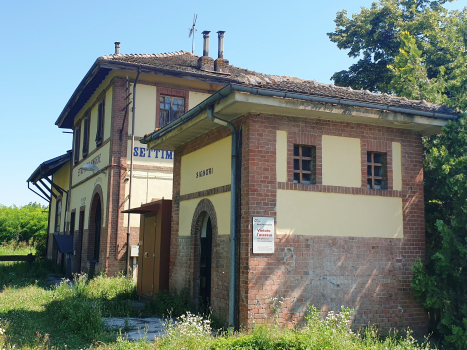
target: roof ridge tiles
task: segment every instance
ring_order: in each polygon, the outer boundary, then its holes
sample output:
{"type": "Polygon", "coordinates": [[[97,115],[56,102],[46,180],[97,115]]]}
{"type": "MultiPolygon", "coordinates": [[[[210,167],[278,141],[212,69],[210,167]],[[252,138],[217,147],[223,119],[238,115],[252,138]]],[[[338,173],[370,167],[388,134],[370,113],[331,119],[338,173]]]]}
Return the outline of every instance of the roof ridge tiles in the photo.
{"type": "Polygon", "coordinates": [[[179,51],[162,53],[144,54],[111,54],[98,57],[101,59],[110,59],[119,58],[130,57],[147,58],[151,58],[155,57],[160,58],[178,56],[186,55],[193,56],[197,56],[193,54],[192,53],[181,50],[179,51]]]}

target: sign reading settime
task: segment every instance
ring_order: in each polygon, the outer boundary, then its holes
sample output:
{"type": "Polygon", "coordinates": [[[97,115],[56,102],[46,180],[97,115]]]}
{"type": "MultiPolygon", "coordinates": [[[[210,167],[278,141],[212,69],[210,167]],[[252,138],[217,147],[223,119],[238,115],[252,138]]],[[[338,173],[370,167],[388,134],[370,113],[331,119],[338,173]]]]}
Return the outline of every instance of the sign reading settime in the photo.
{"type": "Polygon", "coordinates": [[[274,238],[275,234],[274,223],[274,217],[253,217],[253,253],[274,253],[274,238]]]}

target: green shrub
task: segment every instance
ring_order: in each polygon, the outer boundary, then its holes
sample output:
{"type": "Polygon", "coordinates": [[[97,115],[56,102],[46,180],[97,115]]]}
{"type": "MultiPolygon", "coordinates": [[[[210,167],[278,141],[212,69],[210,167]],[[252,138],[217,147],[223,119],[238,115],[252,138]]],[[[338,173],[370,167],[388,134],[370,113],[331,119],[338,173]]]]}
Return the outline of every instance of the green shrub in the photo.
{"type": "Polygon", "coordinates": [[[41,254],[45,252],[45,246],[47,234],[47,227],[48,215],[47,208],[35,203],[31,203],[25,206],[21,207],[12,206],[8,207],[0,204],[0,241],[5,242],[15,241],[18,242],[30,242],[37,247],[37,251],[41,254]]]}
{"type": "Polygon", "coordinates": [[[184,314],[188,311],[192,313],[196,313],[196,304],[191,297],[190,293],[187,288],[182,289],[180,293],[174,288],[172,291],[163,290],[157,293],[154,300],[150,301],[147,306],[147,311],[145,311],[151,315],[154,315],[158,317],[176,317],[180,316],[184,314]]]}

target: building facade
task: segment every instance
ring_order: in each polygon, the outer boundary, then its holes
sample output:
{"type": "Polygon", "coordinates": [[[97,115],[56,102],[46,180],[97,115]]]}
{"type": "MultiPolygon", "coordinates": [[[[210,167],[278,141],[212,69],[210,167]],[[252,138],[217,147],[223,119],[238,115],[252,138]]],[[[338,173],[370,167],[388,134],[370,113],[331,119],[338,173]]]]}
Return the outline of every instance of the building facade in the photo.
{"type": "Polygon", "coordinates": [[[173,152],[164,150],[150,150],[138,141],[147,133],[170,123],[227,84],[230,80],[223,73],[215,72],[211,58],[212,73],[198,74],[198,56],[183,52],[147,55],[122,55],[116,47],[116,54],[99,57],[76,89],[56,122],[57,127],[73,131],[72,158],[56,177],[69,196],[50,199],[50,214],[48,249],[47,256],[59,262],[62,258],[54,244],[53,234],[72,235],[73,242],[72,271],[93,273],[101,271],[113,275],[126,269],[127,241],[129,232],[129,245],[138,245],[140,216],[125,214],[121,211],[158,199],[172,199],[173,152]],[[57,201],[61,204],[61,215],[56,215],[57,201]],[[183,72],[179,67],[192,66],[192,70],[183,72]],[[133,106],[135,106],[134,133],[132,129],[133,106]],[[130,182],[131,186],[131,205],[130,200],[130,182]]]}
{"type": "Polygon", "coordinates": [[[384,329],[409,326],[420,333],[426,331],[428,318],[421,305],[415,301],[411,288],[411,265],[425,254],[422,151],[421,136],[437,132],[457,114],[441,106],[307,82],[299,82],[280,90],[276,84],[261,86],[230,85],[206,101],[197,113],[187,113],[177,125],[164,127],[142,140],[150,148],[174,149],[174,177],[170,288],[188,288],[194,297],[208,297],[213,310],[226,320],[234,319],[237,325],[246,325],[272,317],[273,298],[285,298],[279,312],[279,322],[302,322],[310,304],[323,311],[339,311],[342,306],[354,308],[353,326],[357,328],[372,323],[384,329]],[[238,171],[231,171],[232,148],[237,150],[238,171]],[[237,142],[232,143],[232,124],[236,130],[237,142]],[[236,203],[237,214],[231,213],[231,203],[236,203]],[[234,298],[230,295],[234,273],[234,298]],[[234,310],[233,318],[228,308],[232,302],[234,310]],[[262,219],[269,223],[257,228],[262,219]],[[233,176],[237,189],[232,193],[233,176]],[[232,233],[232,220],[238,225],[232,233]],[[231,255],[236,255],[233,269],[231,255]],[[231,240],[237,242],[232,251],[231,240]]]}

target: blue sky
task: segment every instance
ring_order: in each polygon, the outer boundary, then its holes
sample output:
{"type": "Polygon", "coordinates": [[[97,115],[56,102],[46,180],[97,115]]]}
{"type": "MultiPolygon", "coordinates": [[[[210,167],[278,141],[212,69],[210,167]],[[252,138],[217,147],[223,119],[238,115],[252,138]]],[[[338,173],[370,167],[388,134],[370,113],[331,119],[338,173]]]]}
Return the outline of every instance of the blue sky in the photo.
{"type": "MultiPolygon", "coordinates": [[[[370,7],[371,0],[297,1],[246,1],[224,2],[207,0],[203,1],[64,1],[34,1],[0,0],[0,65],[2,72],[0,87],[0,113],[2,124],[0,131],[0,151],[3,167],[0,176],[0,204],[21,206],[34,201],[46,203],[27,188],[26,180],[41,162],[62,154],[71,147],[72,135],[63,133],[54,123],[76,87],[99,55],[113,54],[115,41],[121,41],[121,53],[157,53],[183,50],[191,52],[191,41],[188,36],[194,13],[198,13],[195,54],[202,54],[202,30],[212,30],[210,56],[216,56],[217,48],[216,31],[226,30],[224,55],[233,65],[271,74],[295,76],[327,83],[334,72],[348,68],[353,62],[344,51],[340,51],[328,38],[326,33],[333,31],[336,12],[346,8],[349,14],[360,12],[360,7],[370,7]]],[[[467,0],[461,0],[447,6],[452,9],[467,6],[467,0]]]]}

